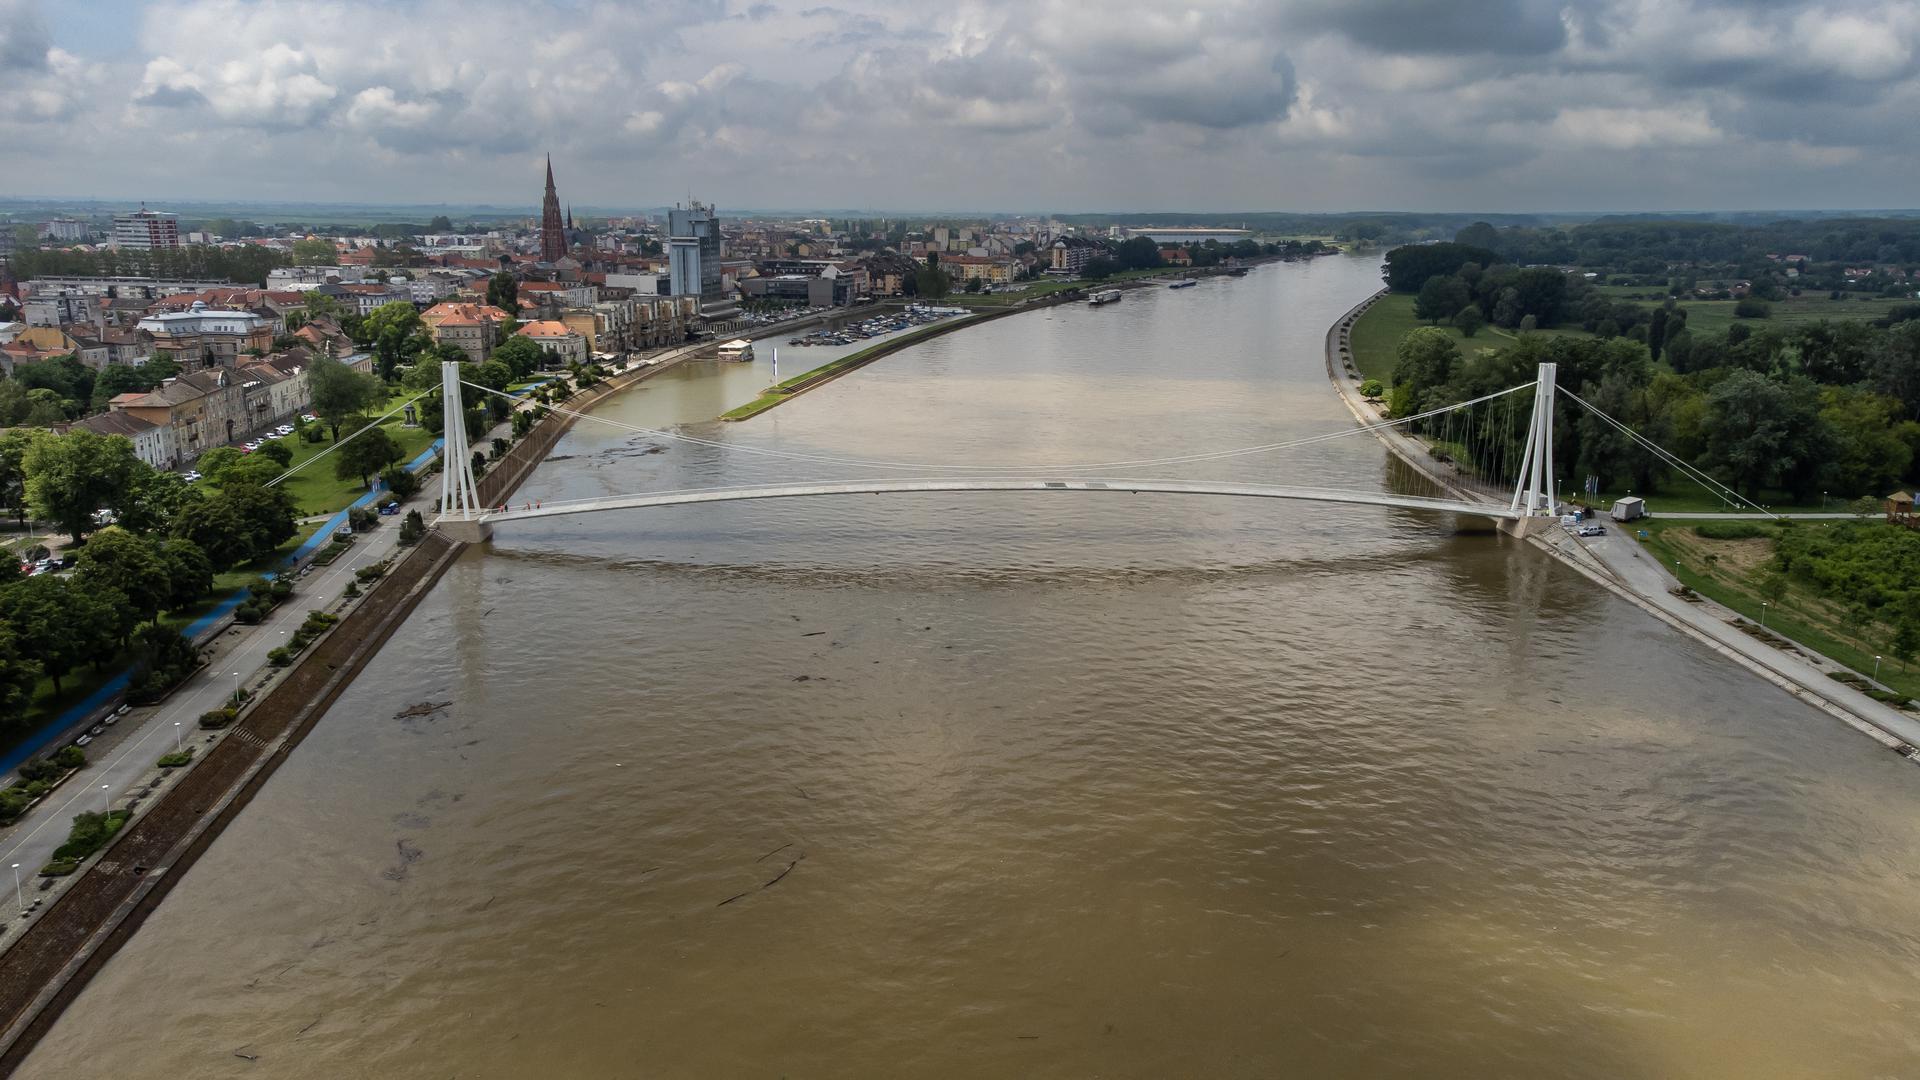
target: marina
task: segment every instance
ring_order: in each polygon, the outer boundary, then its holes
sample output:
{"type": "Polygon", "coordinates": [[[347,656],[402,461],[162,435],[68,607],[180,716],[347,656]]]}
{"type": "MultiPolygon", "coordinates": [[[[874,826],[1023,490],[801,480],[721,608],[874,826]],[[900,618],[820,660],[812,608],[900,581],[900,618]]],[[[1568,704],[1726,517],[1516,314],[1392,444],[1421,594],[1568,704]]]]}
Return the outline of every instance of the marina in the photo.
{"type": "Polygon", "coordinates": [[[918,304],[911,304],[899,311],[876,316],[836,328],[829,327],[816,330],[806,335],[789,339],[787,344],[793,346],[847,345],[879,337],[883,335],[937,322],[943,319],[967,313],[965,308],[939,308],[918,304]]]}

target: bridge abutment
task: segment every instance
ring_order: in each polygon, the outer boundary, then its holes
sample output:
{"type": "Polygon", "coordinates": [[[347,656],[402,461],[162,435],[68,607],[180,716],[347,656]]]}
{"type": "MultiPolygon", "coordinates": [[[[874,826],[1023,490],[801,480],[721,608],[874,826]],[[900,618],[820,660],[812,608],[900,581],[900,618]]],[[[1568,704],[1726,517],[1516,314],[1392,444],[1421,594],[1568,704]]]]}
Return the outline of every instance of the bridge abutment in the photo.
{"type": "Polygon", "coordinates": [[[440,530],[448,539],[463,543],[483,543],[490,539],[493,527],[488,523],[476,520],[448,517],[443,517],[436,523],[440,530]]]}

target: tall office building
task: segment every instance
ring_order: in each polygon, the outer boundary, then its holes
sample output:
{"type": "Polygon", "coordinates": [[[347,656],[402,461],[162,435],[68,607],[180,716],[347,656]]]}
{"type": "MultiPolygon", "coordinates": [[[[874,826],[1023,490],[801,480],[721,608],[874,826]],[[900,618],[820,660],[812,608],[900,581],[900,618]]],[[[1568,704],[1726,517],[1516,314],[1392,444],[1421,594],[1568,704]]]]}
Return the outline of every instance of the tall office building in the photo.
{"type": "Polygon", "coordinates": [[[674,207],[668,213],[668,244],[670,287],[673,295],[699,296],[703,308],[721,305],[730,299],[723,294],[721,267],[721,237],[716,211],[698,202],[694,202],[687,208],[674,207]]]}
{"type": "Polygon", "coordinates": [[[133,249],[175,248],[180,246],[178,216],[171,213],[147,210],[143,204],[139,211],[115,216],[113,220],[113,239],[116,247],[133,249]]]}

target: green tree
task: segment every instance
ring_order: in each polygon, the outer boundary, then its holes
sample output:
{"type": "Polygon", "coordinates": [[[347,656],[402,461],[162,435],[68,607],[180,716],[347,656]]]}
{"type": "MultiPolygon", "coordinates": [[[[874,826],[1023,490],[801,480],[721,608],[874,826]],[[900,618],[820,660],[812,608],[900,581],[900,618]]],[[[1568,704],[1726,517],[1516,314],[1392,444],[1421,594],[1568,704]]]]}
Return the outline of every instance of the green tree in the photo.
{"type": "Polygon", "coordinates": [[[231,446],[218,446],[204,452],[196,462],[196,468],[204,477],[217,484],[221,476],[226,470],[243,462],[247,456],[239,448],[231,446]]]}
{"type": "Polygon", "coordinates": [[[393,301],[374,310],[363,323],[363,332],[371,336],[376,354],[376,365],[381,378],[388,379],[399,365],[409,363],[430,341],[419,313],[411,302],[393,301]]]}
{"type": "Polygon", "coordinates": [[[334,454],[334,472],[337,479],[360,478],[364,488],[370,490],[373,476],[400,459],[401,450],[384,428],[374,427],[345,443],[334,454]]]}
{"type": "Polygon", "coordinates": [[[62,689],[62,679],[76,667],[105,660],[114,651],[115,604],[121,602],[117,592],[87,589],[56,575],[43,575],[15,583],[0,592],[0,624],[13,629],[19,651],[25,657],[38,663],[58,694],[62,689]]]}
{"type": "Polygon", "coordinates": [[[293,458],[293,448],[284,439],[272,438],[264,441],[253,453],[252,458],[271,461],[283,469],[291,466],[293,458]]]}
{"type": "Polygon", "coordinates": [[[1730,374],[1708,394],[1708,417],[1705,431],[1707,460],[1749,498],[1758,499],[1763,485],[1775,481],[1788,482],[1799,469],[1811,463],[1809,459],[1816,446],[1819,423],[1817,402],[1759,374],[1742,370],[1730,374]]]}
{"type": "Polygon", "coordinates": [[[951,289],[951,282],[948,276],[934,265],[916,271],[915,279],[918,296],[929,299],[940,299],[946,297],[951,289]]]}
{"type": "Polygon", "coordinates": [[[335,264],[338,258],[338,251],[333,242],[319,237],[307,237],[294,242],[292,251],[295,262],[299,265],[311,265],[322,266],[335,264]]]}
{"type": "Polygon", "coordinates": [[[518,282],[511,273],[500,271],[489,278],[486,293],[486,300],[488,304],[507,312],[510,317],[519,313],[518,297],[518,282]]]}
{"type": "Polygon", "coordinates": [[[122,436],[104,436],[78,430],[64,436],[43,435],[30,442],[23,459],[27,499],[36,515],[51,521],[78,542],[96,527],[91,517],[95,511],[121,503],[139,471],[150,468],[138,460],[131,442],[122,436]]]}
{"type": "Polygon", "coordinates": [[[156,554],[166,571],[167,593],[162,604],[162,610],[178,611],[196,602],[212,588],[214,573],[211,561],[201,549],[190,541],[178,538],[165,538],[155,546],[156,554]]]}
{"type": "Polygon", "coordinates": [[[444,215],[436,215],[431,220],[428,226],[428,231],[437,234],[442,234],[451,232],[453,228],[450,218],[444,215]]]}
{"type": "Polygon", "coordinates": [[[528,337],[518,335],[509,338],[493,351],[490,359],[504,364],[510,369],[513,381],[523,380],[540,367],[544,351],[528,337]]]}
{"type": "Polygon", "coordinates": [[[1449,332],[1433,327],[1414,329],[1404,336],[1397,350],[1397,360],[1393,379],[1396,390],[1405,386],[1409,395],[1405,402],[1411,413],[1424,411],[1438,403],[1442,389],[1448,381],[1460,359],[1458,347],[1449,332]]]}
{"type": "Polygon", "coordinates": [[[1415,300],[1414,309],[1415,316],[1437,326],[1441,320],[1450,319],[1471,303],[1471,293],[1465,281],[1455,275],[1437,275],[1428,279],[1422,286],[1415,300]]]}
{"type": "Polygon", "coordinates": [[[26,453],[33,440],[33,432],[15,430],[0,434],[0,507],[21,525],[25,524],[29,503],[26,492],[24,462],[26,453]]]}
{"type": "Polygon", "coordinates": [[[1452,323],[1465,338],[1473,338],[1486,324],[1486,319],[1477,305],[1468,302],[1452,319],[1452,323]]]}
{"type": "Polygon", "coordinates": [[[3,723],[17,723],[25,717],[33,688],[41,673],[38,663],[21,649],[17,636],[10,624],[0,622],[0,718],[3,723]]]}
{"type": "Polygon", "coordinates": [[[176,537],[190,543],[206,557],[214,569],[224,571],[246,563],[254,557],[254,550],[243,519],[237,507],[222,494],[201,500],[185,508],[175,520],[174,529],[176,537]]]}
{"type": "Polygon", "coordinates": [[[384,469],[380,475],[381,481],[396,499],[403,500],[409,498],[419,490],[421,482],[417,475],[399,463],[384,469]]]}
{"type": "Polygon", "coordinates": [[[374,380],[354,371],[338,361],[324,357],[315,357],[308,370],[309,392],[313,410],[329,428],[332,441],[337,442],[343,421],[348,417],[363,413],[375,399],[374,380]]]}
{"type": "Polygon", "coordinates": [[[297,511],[290,495],[281,487],[267,488],[254,484],[236,483],[228,485],[217,494],[190,505],[180,513],[174,527],[175,536],[194,543],[217,570],[228,570],[271,554],[278,546],[295,535],[297,511]]]}
{"type": "Polygon", "coordinates": [[[125,602],[116,612],[116,636],[124,647],[138,623],[155,619],[166,603],[170,589],[167,569],[151,542],[118,527],[107,527],[93,535],[80,554],[74,576],[75,584],[91,591],[117,590],[125,602]]]}
{"type": "Polygon", "coordinates": [[[1899,483],[1913,461],[1913,450],[1902,427],[1915,422],[1897,420],[1902,406],[1897,400],[1854,387],[1826,387],[1821,390],[1820,418],[1834,436],[1830,452],[1823,458],[1822,487],[1841,495],[1883,495],[1899,483]]]}

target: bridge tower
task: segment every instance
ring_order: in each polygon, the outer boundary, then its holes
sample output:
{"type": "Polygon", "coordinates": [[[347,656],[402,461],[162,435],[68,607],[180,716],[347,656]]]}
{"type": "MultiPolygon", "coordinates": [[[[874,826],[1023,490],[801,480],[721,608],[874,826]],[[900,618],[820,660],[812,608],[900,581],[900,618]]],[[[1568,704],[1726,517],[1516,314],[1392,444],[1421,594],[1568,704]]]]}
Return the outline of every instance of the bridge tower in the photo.
{"type": "Polygon", "coordinates": [[[439,525],[451,540],[479,543],[487,539],[491,528],[479,519],[484,509],[479,503],[463,409],[459,362],[442,361],[443,425],[443,462],[439,525]]]}
{"type": "Polygon", "coordinates": [[[1529,517],[1552,517],[1556,511],[1553,435],[1557,364],[1541,362],[1538,366],[1533,408],[1524,456],[1510,508],[1529,517]]]}

